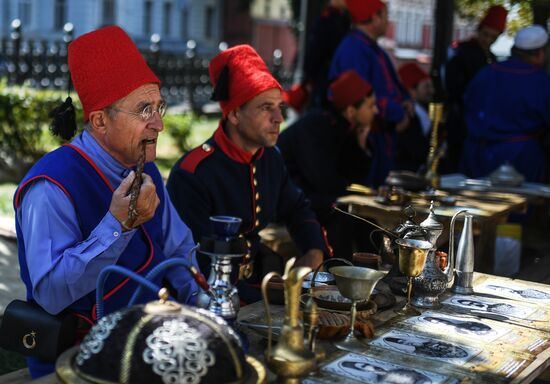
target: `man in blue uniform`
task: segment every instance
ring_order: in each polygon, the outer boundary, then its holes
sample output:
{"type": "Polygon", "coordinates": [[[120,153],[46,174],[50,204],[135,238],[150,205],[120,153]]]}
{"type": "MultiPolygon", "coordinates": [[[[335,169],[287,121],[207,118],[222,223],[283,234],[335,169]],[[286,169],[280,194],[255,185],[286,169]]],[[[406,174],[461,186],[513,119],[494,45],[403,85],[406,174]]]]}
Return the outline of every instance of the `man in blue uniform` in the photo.
{"type": "MultiPolygon", "coordinates": [[[[365,184],[370,167],[370,152],[367,146],[367,138],[373,118],[377,112],[376,99],[371,85],[362,78],[352,69],[341,74],[330,86],[331,94],[330,99],[332,108],[325,110],[313,110],[283,131],[277,143],[284,158],[291,177],[306,194],[321,223],[326,227],[329,240],[337,257],[350,258],[352,254],[352,233],[356,226],[357,221],[336,213],[332,214],[332,206],[338,197],[346,194],[346,187],[353,183],[365,184]]],[[[364,226],[360,222],[362,231],[364,236],[364,226]]]]}
{"type": "MultiPolygon", "coordinates": [[[[165,104],[160,94],[158,78],[152,72],[127,34],[118,27],[106,27],[81,36],[69,45],[68,60],[72,80],[83,107],[86,130],[70,143],[46,155],[25,176],[15,195],[16,225],[21,275],[27,289],[27,299],[34,301],[52,315],[66,310],[79,318],[82,328],[75,331],[81,337],[95,321],[95,290],[97,277],[104,267],[116,264],[144,275],[166,258],[186,258],[194,244],[191,233],[179,217],[166,193],[161,176],[154,163],[157,139],[163,128],[162,117],[165,111],[165,104]],[[135,176],[134,169],[144,149],[145,171],[136,206],[138,214],[134,223],[128,222],[129,190],[135,176]]],[[[105,283],[105,313],[125,307],[138,285],[122,276],[111,275],[105,283]]],[[[168,284],[181,302],[192,303],[198,287],[184,268],[175,268],[156,279],[156,284],[168,284]]],[[[53,131],[67,140],[75,135],[76,124],[73,115],[66,113],[72,109],[69,98],[56,114],[57,122],[53,127],[53,131]]],[[[54,366],[29,357],[28,364],[33,378],[53,372],[54,366]]],[[[145,294],[143,300],[151,300],[155,295],[145,294]]]]}
{"type": "Polygon", "coordinates": [[[333,58],[329,74],[329,78],[333,79],[346,70],[353,69],[372,85],[376,94],[379,113],[375,121],[369,140],[373,147],[373,161],[368,182],[375,187],[383,183],[389,171],[394,168],[396,133],[407,129],[410,117],[413,113],[413,106],[409,96],[399,80],[394,67],[387,53],[378,45],[376,40],[385,35],[388,24],[388,11],[385,3],[380,0],[347,0],[348,9],[354,26],[339,46],[333,58]]]}
{"type": "MultiPolygon", "coordinates": [[[[253,48],[247,45],[240,45],[226,50],[211,60],[209,67],[210,77],[215,89],[212,97],[220,102],[223,116],[219,126],[212,137],[205,143],[187,154],[174,165],[167,184],[167,188],[177,210],[198,240],[212,232],[208,218],[213,215],[228,215],[242,218],[241,232],[249,242],[251,258],[255,264],[251,282],[258,283],[266,272],[281,268],[281,259],[260,245],[259,232],[271,222],[276,220],[284,222],[303,254],[297,261],[297,265],[305,265],[315,268],[322,262],[326,244],[321,228],[303,192],[292,183],[285,168],[283,158],[275,147],[283,117],[282,89],[253,48]]],[[[240,289],[240,298],[247,302],[260,299],[259,292],[249,289],[240,289]]],[[[208,271],[209,259],[199,254],[199,262],[204,273],[208,271]]]]}
{"type": "Polygon", "coordinates": [[[464,120],[464,110],[463,97],[468,85],[482,67],[496,62],[496,57],[490,50],[491,46],[505,29],[506,25],[507,10],[498,4],[489,8],[485,15],[478,24],[476,36],[459,43],[452,49],[445,67],[445,84],[448,95],[446,107],[448,113],[446,123],[447,153],[442,165],[445,173],[457,172],[464,141],[466,136],[466,128],[464,120]]]}
{"type": "Polygon", "coordinates": [[[542,182],[547,159],[547,155],[541,146],[542,137],[547,134],[550,128],[550,76],[544,72],[545,48],[549,36],[542,26],[531,26],[521,30],[516,34],[511,58],[501,63],[495,63],[482,69],[472,81],[465,94],[465,118],[469,134],[465,143],[461,166],[464,173],[470,177],[485,177],[505,162],[510,162],[529,182],[542,182]]]}

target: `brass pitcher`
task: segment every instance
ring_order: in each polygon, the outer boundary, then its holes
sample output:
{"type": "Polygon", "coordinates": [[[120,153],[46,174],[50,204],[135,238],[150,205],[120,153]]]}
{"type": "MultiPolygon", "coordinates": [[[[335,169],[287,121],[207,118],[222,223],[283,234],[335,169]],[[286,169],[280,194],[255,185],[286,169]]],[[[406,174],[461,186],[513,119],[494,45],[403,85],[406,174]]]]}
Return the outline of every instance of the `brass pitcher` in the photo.
{"type": "Polygon", "coordinates": [[[303,280],[307,274],[311,272],[311,267],[298,267],[292,268],[295,262],[295,258],[291,258],[286,264],[283,276],[276,272],[270,272],[263,278],[261,287],[266,313],[268,328],[268,345],[266,353],[266,359],[269,369],[277,375],[277,381],[283,383],[300,383],[302,378],[316,368],[316,354],[305,346],[303,324],[299,316],[299,303],[303,280]],[[270,279],[275,276],[279,276],[284,282],[284,293],[285,313],[284,322],[277,345],[272,350],[272,321],[267,294],[267,285],[270,279]]]}

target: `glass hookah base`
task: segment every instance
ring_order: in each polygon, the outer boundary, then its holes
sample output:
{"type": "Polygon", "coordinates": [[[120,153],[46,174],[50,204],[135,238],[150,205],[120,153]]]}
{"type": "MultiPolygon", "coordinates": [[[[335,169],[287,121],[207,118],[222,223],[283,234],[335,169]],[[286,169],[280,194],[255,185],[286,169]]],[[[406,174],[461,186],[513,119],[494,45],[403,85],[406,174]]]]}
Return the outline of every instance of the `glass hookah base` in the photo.
{"type": "Polygon", "coordinates": [[[333,342],[333,345],[339,349],[347,351],[358,352],[364,352],[367,347],[366,343],[356,337],[350,332],[344,339],[337,341],[333,342]]]}
{"type": "Polygon", "coordinates": [[[401,308],[394,311],[398,314],[401,315],[412,315],[417,316],[421,314],[422,313],[413,307],[408,303],[401,308]]]}

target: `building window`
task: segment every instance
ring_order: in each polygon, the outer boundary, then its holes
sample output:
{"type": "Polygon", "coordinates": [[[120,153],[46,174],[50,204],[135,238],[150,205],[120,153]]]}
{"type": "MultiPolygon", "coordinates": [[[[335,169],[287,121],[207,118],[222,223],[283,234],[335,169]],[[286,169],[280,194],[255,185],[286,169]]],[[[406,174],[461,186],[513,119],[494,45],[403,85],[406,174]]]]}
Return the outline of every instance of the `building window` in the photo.
{"type": "Polygon", "coordinates": [[[103,25],[111,25],[116,24],[115,17],[115,0],[103,0],[103,4],[102,15],[103,25]]]}
{"type": "Polygon", "coordinates": [[[145,35],[149,36],[152,32],[152,12],[153,2],[152,0],[148,0],[144,2],[144,21],[143,19],[144,31],[145,35]]]}
{"type": "Polygon", "coordinates": [[[31,0],[20,0],[19,2],[18,13],[18,17],[23,25],[29,25],[31,22],[31,0]]]}
{"type": "Polygon", "coordinates": [[[163,11],[164,15],[163,19],[164,21],[163,28],[163,32],[164,36],[169,36],[171,33],[171,29],[172,21],[171,23],[172,16],[171,18],[172,10],[172,3],[170,2],[165,2],[164,4],[163,11]]]}
{"type": "Polygon", "coordinates": [[[265,0],[264,7],[264,16],[265,18],[269,18],[270,17],[271,9],[271,4],[270,0],[265,0]]]}
{"type": "Polygon", "coordinates": [[[212,6],[208,6],[205,10],[205,38],[208,39],[212,39],[214,35],[214,9],[212,6]]]}
{"type": "Polygon", "coordinates": [[[187,9],[183,9],[181,12],[180,21],[180,35],[183,40],[187,40],[188,36],[188,13],[187,9]]]}

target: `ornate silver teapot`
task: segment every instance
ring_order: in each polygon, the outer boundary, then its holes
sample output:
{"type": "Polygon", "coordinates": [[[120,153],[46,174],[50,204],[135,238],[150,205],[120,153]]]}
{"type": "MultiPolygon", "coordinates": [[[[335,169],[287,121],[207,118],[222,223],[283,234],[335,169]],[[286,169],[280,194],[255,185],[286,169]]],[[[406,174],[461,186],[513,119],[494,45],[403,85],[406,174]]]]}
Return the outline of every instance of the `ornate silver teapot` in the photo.
{"type": "MultiPolygon", "coordinates": [[[[439,297],[446,289],[452,285],[454,277],[454,268],[455,262],[453,241],[449,241],[448,264],[442,268],[436,257],[436,245],[437,241],[444,229],[443,224],[438,221],[434,211],[434,205],[432,200],[430,207],[430,212],[428,216],[419,226],[421,232],[409,232],[404,238],[409,238],[414,233],[423,233],[426,240],[432,244],[432,249],[429,251],[423,271],[419,276],[414,278],[413,283],[413,292],[412,305],[422,308],[436,308],[440,307],[439,297]]],[[[454,239],[454,226],[456,218],[462,213],[467,212],[467,210],[460,210],[453,215],[450,225],[450,239],[454,239]]]]}

